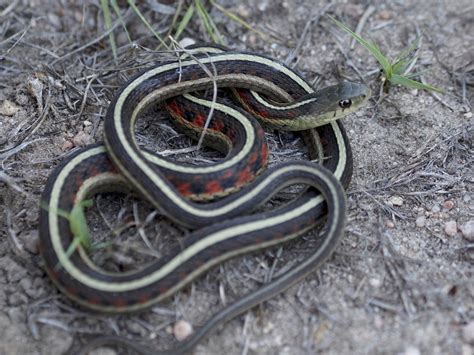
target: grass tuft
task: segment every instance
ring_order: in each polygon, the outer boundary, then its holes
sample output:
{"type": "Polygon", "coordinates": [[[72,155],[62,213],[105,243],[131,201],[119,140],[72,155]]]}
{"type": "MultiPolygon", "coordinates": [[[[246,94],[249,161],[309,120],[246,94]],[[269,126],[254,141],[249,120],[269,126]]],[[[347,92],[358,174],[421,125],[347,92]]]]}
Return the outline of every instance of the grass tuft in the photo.
{"type": "Polygon", "coordinates": [[[409,71],[410,63],[416,59],[417,51],[420,41],[420,37],[418,37],[396,57],[394,61],[390,61],[382,52],[378,46],[374,41],[369,42],[353,31],[345,24],[337,20],[332,16],[328,15],[329,18],[340,28],[351,35],[354,39],[367,49],[375,58],[380,64],[383,76],[384,87],[384,91],[388,92],[391,85],[400,85],[411,88],[434,91],[442,93],[442,90],[433,86],[411,79],[414,75],[408,75],[409,71]]]}

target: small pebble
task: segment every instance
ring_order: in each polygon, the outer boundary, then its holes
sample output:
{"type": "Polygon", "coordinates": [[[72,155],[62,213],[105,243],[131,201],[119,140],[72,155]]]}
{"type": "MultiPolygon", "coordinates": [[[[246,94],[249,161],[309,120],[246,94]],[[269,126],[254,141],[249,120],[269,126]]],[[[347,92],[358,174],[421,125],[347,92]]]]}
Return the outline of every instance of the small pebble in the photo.
{"type": "Polygon", "coordinates": [[[248,18],[250,17],[252,13],[250,9],[246,6],[243,4],[239,4],[237,8],[237,12],[240,16],[244,18],[248,18]]]}
{"type": "Polygon", "coordinates": [[[56,88],[61,90],[65,90],[66,88],[66,86],[62,83],[61,79],[54,79],[53,77],[49,76],[48,77],[48,81],[56,88]]]}
{"type": "Polygon", "coordinates": [[[274,328],[274,324],[271,322],[266,322],[262,330],[263,330],[264,334],[267,334],[271,332],[274,328]]]}
{"type": "Polygon", "coordinates": [[[127,322],[126,326],[128,330],[132,333],[141,335],[142,336],[146,336],[147,332],[140,323],[134,322],[127,322]]]}
{"type": "Polygon", "coordinates": [[[474,354],[474,349],[470,346],[467,344],[462,344],[461,351],[461,355],[470,355],[474,354]]]}
{"type": "Polygon", "coordinates": [[[381,20],[389,20],[391,18],[391,14],[390,12],[386,10],[383,10],[378,13],[378,18],[381,20]]]}
{"type": "Polygon", "coordinates": [[[389,199],[389,203],[390,203],[394,206],[402,206],[404,201],[402,197],[398,196],[394,195],[396,196],[391,196],[389,199]]]}
{"type": "Polygon", "coordinates": [[[426,212],[424,208],[422,207],[415,207],[414,210],[416,211],[418,216],[420,216],[424,215],[425,211],[426,212]]]}
{"type": "Polygon", "coordinates": [[[4,100],[0,105],[0,115],[8,116],[12,116],[16,114],[20,109],[20,107],[11,101],[9,100],[4,100]]]}
{"type": "MultiPolygon", "coordinates": [[[[32,77],[28,79],[28,83],[27,88],[30,94],[36,99],[38,106],[39,110],[41,110],[43,106],[43,93],[44,85],[41,80],[36,77],[32,77]]],[[[41,73],[40,75],[37,76],[41,76],[41,73]]]]}
{"type": "Polygon", "coordinates": [[[51,13],[50,12],[47,16],[48,18],[48,22],[57,29],[61,28],[61,21],[60,17],[55,14],[51,13]]]}
{"type": "Polygon", "coordinates": [[[267,8],[269,4],[269,1],[267,0],[262,0],[264,1],[259,1],[257,7],[259,11],[264,12],[267,8]]]}
{"type": "Polygon", "coordinates": [[[253,34],[249,34],[247,42],[252,45],[256,45],[256,44],[258,40],[257,36],[253,34]]]}
{"type": "Polygon", "coordinates": [[[35,255],[39,253],[39,235],[37,230],[31,230],[31,231],[24,233],[20,234],[20,237],[26,250],[35,255]]]}
{"type": "Polygon", "coordinates": [[[443,204],[443,208],[447,210],[451,210],[454,206],[454,201],[450,200],[446,200],[443,204]]]}
{"type": "Polygon", "coordinates": [[[442,219],[447,219],[451,216],[446,212],[442,212],[439,214],[442,219]]]}
{"type": "Polygon", "coordinates": [[[452,220],[451,221],[447,221],[445,224],[444,230],[447,235],[451,237],[455,236],[457,232],[457,225],[456,221],[452,220]]]}
{"type": "Polygon", "coordinates": [[[462,331],[462,336],[464,341],[472,345],[474,345],[474,321],[470,321],[467,325],[463,326],[462,331]]]}
{"type": "Polygon", "coordinates": [[[61,150],[63,151],[67,151],[73,148],[74,146],[74,145],[71,141],[67,140],[61,145],[61,150]]]}
{"type": "Polygon", "coordinates": [[[381,329],[384,324],[383,318],[381,316],[376,314],[374,317],[374,324],[376,328],[381,329]]]}
{"type": "Polygon", "coordinates": [[[469,221],[461,225],[460,228],[461,232],[465,239],[469,240],[474,242],[474,220],[469,220],[469,221]]]}
{"type": "Polygon", "coordinates": [[[380,279],[378,278],[370,278],[369,280],[369,284],[373,287],[375,288],[379,288],[380,287],[382,283],[380,279]]]}
{"type": "Polygon", "coordinates": [[[392,222],[394,221],[388,220],[386,220],[385,224],[387,228],[393,229],[395,226],[396,225],[392,222]]]}
{"type": "Polygon", "coordinates": [[[197,42],[193,39],[188,37],[186,37],[181,40],[180,40],[179,44],[184,48],[188,47],[195,44],[197,42]]]}
{"type": "Polygon", "coordinates": [[[473,117],[473,115],[471,111],[470,112],[466,112],[464,115],[464,117],[469,119],[473,117]]]}
{"type": "Polygon", "coordinates": [[[74,146],[79,147],[83,147],[89,144],[91,139],[91,137],[84,132],[83,131],[79,131],[72,139],[72,143],[73,141],[74,146]]]}
{"type": "Polygon", "coordinates": [[[421,355],[421,351],[416,347],[412,346],[408,346],[405,350],[403,354],[406,355],[421,355]]]}
{"type": "Polygon", "coordinates": [[[178,341],[182,341],[188,337],[193,333],[193,329],[192,325],[188,322],[183,320],[178,320],[175,324],[173,328],[173,333],[175,337],[178,341]]]}
{"type": "Polygon", "coordinates": [[[431,209],[432,212],[435,213],[439,213],[441,210],[439,205],[434,205],[431,209]]]}
{"type": "Polygon", "coordinates": [[[427,219],[423,216],[421,216],[417,218],[415,222],[417,227],[421,228],[425,226],[426,220],[427,219]]]}

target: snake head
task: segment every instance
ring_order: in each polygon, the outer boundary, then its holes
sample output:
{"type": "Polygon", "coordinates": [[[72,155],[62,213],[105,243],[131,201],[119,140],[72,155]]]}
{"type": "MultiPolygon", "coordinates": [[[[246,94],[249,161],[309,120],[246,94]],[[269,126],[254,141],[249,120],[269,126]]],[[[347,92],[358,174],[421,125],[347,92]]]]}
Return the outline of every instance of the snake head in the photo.
{"type": "Polygon", "coordinates": [[[333,86],[329,86],[302,98],[299,102],[305,102],[307,115],[304,117],[307,122],[309,127],[311,121],[314,124],[313,127],[324,125],[341,118],[363,106],[371,96],[371,91],[369,87],[361,83],[349,82],[345,81],[333,86]]]}

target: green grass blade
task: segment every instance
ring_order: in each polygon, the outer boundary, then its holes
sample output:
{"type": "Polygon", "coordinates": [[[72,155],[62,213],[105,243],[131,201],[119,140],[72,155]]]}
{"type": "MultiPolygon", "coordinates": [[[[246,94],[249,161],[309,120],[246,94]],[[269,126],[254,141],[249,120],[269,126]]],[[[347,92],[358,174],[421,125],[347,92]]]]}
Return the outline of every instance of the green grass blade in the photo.
{"type": "Polygon", "coordinates": [[[223,44],[223,41],[221,36],[218,30],[209,14],[202,3],[201,0],[195,0],[195,3],[196,9],[202,24],[205,29],[214,43],[223,44]]]}
{"type": "Polygon", "coordinates": [[[179,24],[175,33],[173,37],[177,40],[180,36],[189,23],[193,15],[194,15],[195,9],[193,4],[191,4],[188,8],[182,19],[179,24]]]}
{"type": "Polygon", "coordinates": [[[115,12],[118,17],[129,41],[131,44],[132,40],[127,28],[122,16],[121,12],[116,0],[110,0],[110,3],[115,12]]]}
{"type": "MultiPolygon", "coordinates": [[[[109,5],[108,0],[100,0],[100,4],[102,11],[104,19],[105,26],[107,31],[112,27],[112,23],[109,5]]],[[[113,55],[115,62],[117,59],[117,48],[113,32],[112,30],[109,34],[109,40],[111,47],[113,55]]]]}
{"type": "Polygon", "coordinates": [[[226,16],[243,27],[257,34],[264,39],[267,39],[269,36],[263,32],[258,30],[254,28],[248,23],[235,14],[227,10],[223,7],[214,1],[212,0],[211,1],[212,6],[213,6],[220,11],[226,16]]]}
{"type": "Polygon", "coordinates": [[[97,250],[106,248],[112,245],[112,243],[110,242],[96,242],[91,246],[91,250],[97,250]]]}
{"type": "Polygon", "coordinates": [[[411,58],[413,57],[412,53],[418,49],[421,39],[421,35],[418,35],[413,41],[398,54],[394,61],[395,62],[396,62],[402,59],[411,58]]]}
{"type": "Polygon", "coordinates": [[[390,80],[392,84],[396,85],[396,84],[405,86],[405,87],[417,89],[436,91],[436,92],[443,93],[443,90],[440,89],[435,87],[428,84],[424,84],[420,82],[408,78],[398,74],[393,74],[391,80],[390,80]]]}
{"type": "Polygon", "coordinates": [[[166,49],[170,49],[169,47],[161,37],[153,28],[151,25],[145,18],[141,12],[136,5],[134,0],[127,0],[128,4],[129,4],[140,19],[150,31],[166,49]]]}
{"type": "Polygon", "coordinates": [[[386,75],[389,79],[392,72],[392,67],[390,61],[384,56],[379,48],[375,42],[370,43],[364,39],[359,35],[351,30],[348,26],[337,20],[332,16],[328,15],[329,18],[340,28],[348,33],[369,51],[376,59],[380,64],[386,75]]]}
{"type": "Polygon", "coordinates": [[[415,59],[416,53],[420,43],[421,35],[416,37],[414,41],[410,44],[398,54],[394,61],[393,68],[393,73],[399,74],[403,74],[411,61],[415,59]]]}

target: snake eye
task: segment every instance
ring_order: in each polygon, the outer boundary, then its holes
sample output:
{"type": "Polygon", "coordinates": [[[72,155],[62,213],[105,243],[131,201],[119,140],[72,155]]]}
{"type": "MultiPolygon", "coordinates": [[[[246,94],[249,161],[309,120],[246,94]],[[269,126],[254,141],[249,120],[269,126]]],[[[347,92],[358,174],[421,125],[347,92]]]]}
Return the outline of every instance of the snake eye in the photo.
{"type": "Polygon", "coordinates": [[[352,104],[352,101],[349,99],[343,99],[345,100],[340,100],[339,102],[339,106],[344,109],[345,109],[349,108],[352,104]]]}

